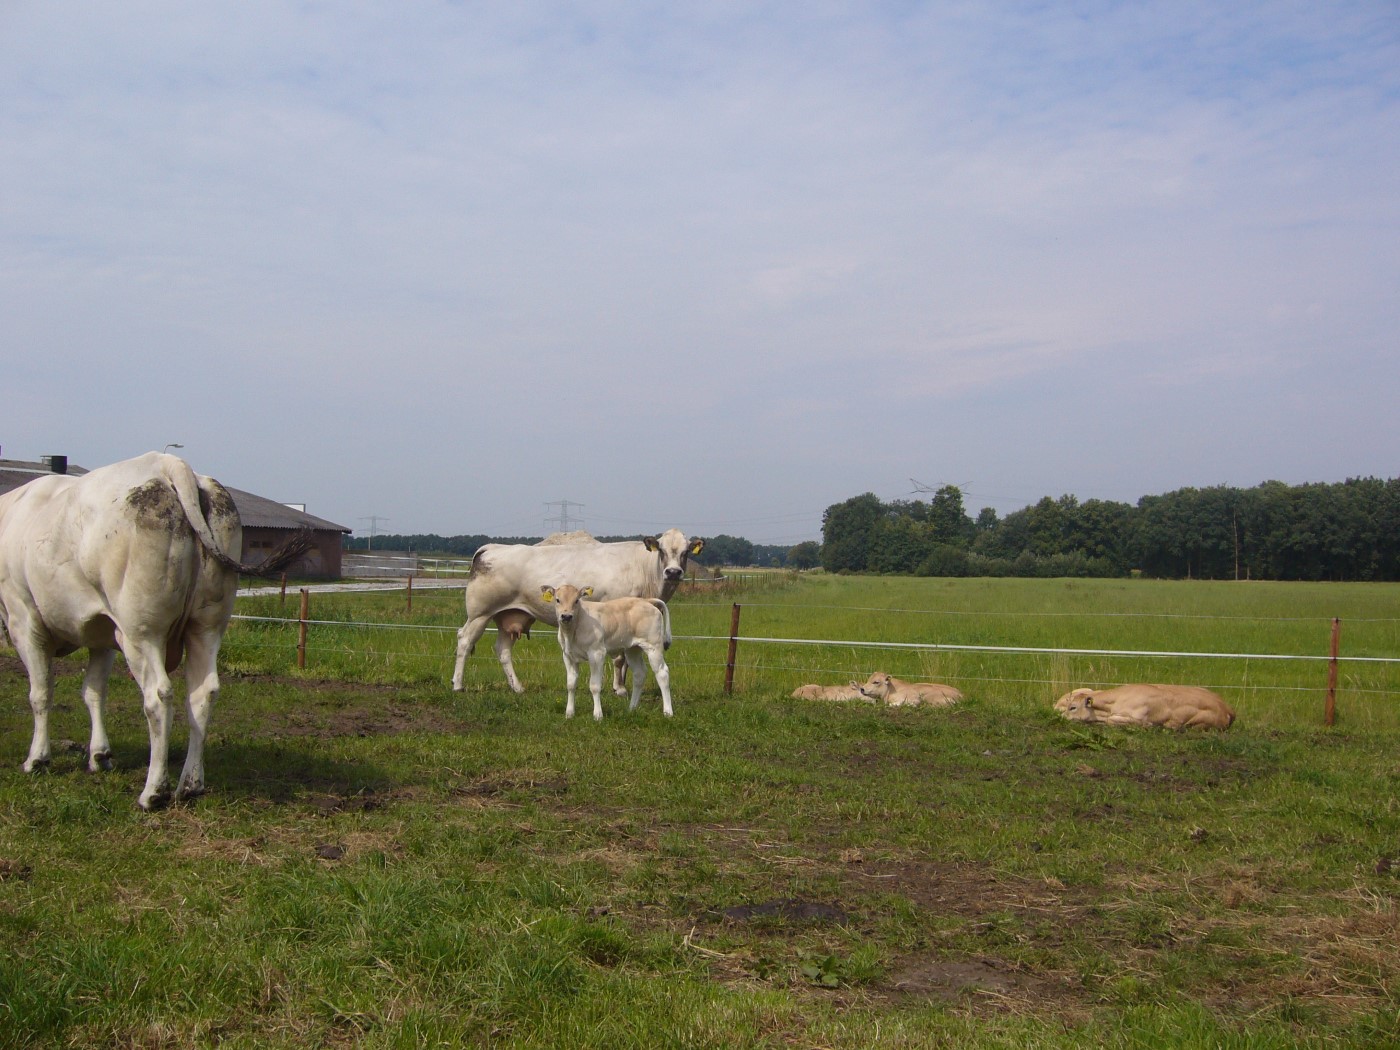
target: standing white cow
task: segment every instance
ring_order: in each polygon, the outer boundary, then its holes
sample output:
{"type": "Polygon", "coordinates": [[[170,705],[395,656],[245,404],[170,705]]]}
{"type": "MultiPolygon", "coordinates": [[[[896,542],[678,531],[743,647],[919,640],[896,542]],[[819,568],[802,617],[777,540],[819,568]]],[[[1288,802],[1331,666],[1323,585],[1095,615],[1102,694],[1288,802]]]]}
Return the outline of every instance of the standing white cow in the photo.
{"type": "Polygon", "coordinates": [[[211,711],[219,686],[215,660],[233,607],[240,564],[229,554],[241,551],[241,523],[232,498],[215,479],[199,476],[180,458],[153,452],[76,476],[44,475],[0,497],[0,616],[29,676],[34,733],[24,769],[28,773],[50,762],[48,719],[53,697],[53,659],[85,647],[90,651],[82,694],[90,715],[89,769],[110,769],[111,751],[103,720],[108,678],[119,647],[141,690],[150,736],[149,770],[138,804],[148,810],[169,800],[167,769],[173,689],[169,675],[185,657],[188,687],[189,745],[175,797],[198,795],[204,788],[203,747],[211,711]]]}
{"type": "Polygon", "coordinates": [[[633,674],[631,712],[639,706],[646,670],[643,658],[650,664],[662,694],[664,716],[671,717],[673,713],[669,671],[663,654],[672,641],[668,606],[663,600],[626,597],[603,601],[583,600],[593,595],[593,588],[564,584],[557,587],[542,587],[541,598],[556,610],[557,635],[566,669],[566,719],[574,716],[579,663],[586,662],[590,669],[589,687],[593,702],[593,718],[600,721],[603,716],[601,693],[603,670],[608,654],[619,654],[625,659],[633,674]]]}
{"type": "MultiPolygon", "coordinates": [[[[513,667],[512,648],[521,633],[536,619],[557,627],[554,607],[542,599],[542,589],[568,579],[589,580],[597,600],[627,597],[670,599],[683,578],[689,557],[700,554],[705,544],[701,539],[690,540],[674,527],[657,537],[647,537],[642,540],[601,543],[594,541],[546,545],[486,544],[475,553],[465,597],[467,620],[459,632],[452,686],[457,692],[463,689],[464,665],[491,621],[506,610],[516,610],[528,619],[516,618],[513,631],[499,631],[494,648],[511,689],[519,694],[525,690],[513,667]]],[[[614,679],[614,691],[623,694],[620,669],[614,679]]]]}

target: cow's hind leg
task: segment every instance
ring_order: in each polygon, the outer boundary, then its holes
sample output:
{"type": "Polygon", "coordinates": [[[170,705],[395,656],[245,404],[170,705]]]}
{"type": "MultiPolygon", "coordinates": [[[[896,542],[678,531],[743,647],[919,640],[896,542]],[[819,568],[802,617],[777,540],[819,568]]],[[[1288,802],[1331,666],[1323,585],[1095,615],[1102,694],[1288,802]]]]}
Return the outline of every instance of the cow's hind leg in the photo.
{"type": "Polygon", "coordinates": [[[141,808],[147,810],[158,808],[169,801],[168,770],[168,751],[173,712],[172,706],[173,686],[164,667],[164,653],[158,645],[134,643],[129,638],[122,647],[130,670],[141,688],[150,741],[150,756],[146,783],[137,801],[141,808]]]}
{"type": "Polygon", "coordinates": [[[457,631],[458,640],[452,682],[452,690],[460,692],[464,687],[464,670],[465,662],[474,651],[476,645],[485,631],[489,618],[483,616],[470,619],[457,631]]]}
{"type": "Polygon", "coordinates": [[[203,632],[191,631],[186,639],[186,680],[187,684],[188,744],[186,757],[175,791],[176,799],[195,797],[205,792],[205,781],[203,756],[211,714],[220,689],[217,671],[217,656],[221,641],[221,632],[203,632]]]}
{"type": "Polygon", "coordinates": [[[90,715],[90,741],[88,751],[88,767],[90,771],[110,770],[112,766],[111,748],[105,728],[105,711],[108,681],[116,654],[114,649],[95,649],[90,651],[83,683],[83,698],[90,715]]]}
{"type": "Polygon", "coordinates": [[[518,635],[508,630],[500,630],[493,647],[500,664],[510,687],[515,693],[519,694],[525,692],[525,687],[518,677],[513,664],[512,653],[514,645],[518,635]]]}

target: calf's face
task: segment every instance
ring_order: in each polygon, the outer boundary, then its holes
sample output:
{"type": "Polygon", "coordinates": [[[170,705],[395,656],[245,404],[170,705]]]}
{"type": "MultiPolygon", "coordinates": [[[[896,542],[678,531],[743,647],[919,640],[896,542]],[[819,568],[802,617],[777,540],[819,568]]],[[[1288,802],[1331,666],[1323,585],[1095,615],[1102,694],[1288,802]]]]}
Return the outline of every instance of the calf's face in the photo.
{"type": "Polygon", "coordinates": [[[1062,713],[1065,718],[1076,721],[1085,722],[1093,722],[1097,720],[1097,715],[1092,695],[1085,695],[1076,693],[1070,695],[1066,706],[1062,713]]]}
{"type": "Polygon", "coordinates": [[[857,686],[860,693],[866,697],[878,700],[887,699],[892,689],[892,682],[891,677],[888,673],[874,672],[864,684],[851,683],[857,686]]]}
{"type": "Polygon", "coordinates": [[[565,583],[557,588],[546,586],[541,589],[541,596],[546,603],[554,605],[559,624],[571,624],[577,612],[579,601],[591,595],[593,591],[591,587],[581,589],[565,583]]]}

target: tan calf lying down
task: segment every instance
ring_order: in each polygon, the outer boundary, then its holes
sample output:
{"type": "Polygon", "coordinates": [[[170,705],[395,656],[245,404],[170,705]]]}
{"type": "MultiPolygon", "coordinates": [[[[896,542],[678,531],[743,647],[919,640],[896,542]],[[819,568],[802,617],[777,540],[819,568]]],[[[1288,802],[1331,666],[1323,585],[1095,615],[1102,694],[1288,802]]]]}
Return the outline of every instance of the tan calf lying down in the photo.
{"type": "Polygon", "coordinates": [[[830,685],[808,684],[800,686],[791,694],[792,698],[835,701],[852,701],[875,702],[862,694],[857,683],[853,682],[847,685],[830,685]]]}
{"type": "Polygon", "coordinates": [[[890,706],[948,706],[963,699],[963,694],[955,688],[944,684],[908,682],[894,677],[884,672],[874,672],[866,682],[858,687],[863,696],[890,706]]]}
{"type": "Polygon", "coordinates": [[[1173,729],[1195,727],[1227,729],[1235,719],[1235,713],[1217,694],[1203,687],[1150,684],[1131,684],[1105,690],[1076,689],[1057,700],[1055,707],[1066,719],[1117,725],[1161,726],[1173,729]]]}

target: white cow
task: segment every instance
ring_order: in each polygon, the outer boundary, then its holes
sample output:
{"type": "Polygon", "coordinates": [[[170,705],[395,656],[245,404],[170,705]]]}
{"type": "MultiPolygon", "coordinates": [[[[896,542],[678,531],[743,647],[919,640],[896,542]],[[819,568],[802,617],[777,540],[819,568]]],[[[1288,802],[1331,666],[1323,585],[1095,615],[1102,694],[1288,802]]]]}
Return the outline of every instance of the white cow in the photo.
{"type": "MultiPolygon", "coordinates": [[[[557,625],[553,604],[542,601],[542,589],[567,579],[588,580],[598,600],[626,597],[670,599],[682,580],[688,558],[701,552],[704,540],[689,540],[677,529],[671,529],[657,537],[609,543],[593,541],[544,545],[486,544],[475,553],[465,597],[467,620],[459,632],[452,686],[457,692],[463,689],[464,665],[491,621],[510,609],[524,615],[509,621],[512,630],[499,631],[494,648],[511,689],[518,693],[525,691],[513,667],[512,647],[535,619],[557,625]]],[[[614,689],[622,695],[621,672],[614,679],[614,689]]]]}
{"type": "Polygon", "coordinates": [[[541,588],[541,598],[556,610],[557,634],[565,665],[567,693],[566,718],[573,718],[579,663],[586,662],[590,669],[589,687],[593,700],[593,719],[602,720],[601,690],[604,664],[611,653],[624,655],[633,677],[630,712],[638,708],[646,672],[643,656],[649,662],[661,690],[664,715],[673,716],[669,671],[663,654],[672,642],[668,607],[663,600],[626,597],[603,601],[588,601],[594,588],[565,585],[541,588]]]}
{"type": "Polygon", "coordinates": [[[948,706],[963,699],[963,694],[954,687],[939,683],[908,682],[883,672],[874,672],[867,681],[858,687],[861,694],[873,700],[892,706],[948,706]]]}
{"type": "Polygon", "coordinates": [[[146,810],[168,801],[167,769],[173,689],[169,674],[185,659],[188,686],[189,746],[174,796],[194,796],[204,790],[203,748],[211,711],[219,686],[215,661],[233,606],[240,564],[231,557],[241,550],[241,523],[232,498],[215,479],[199,476],[180,458],[153,452],[76,476],[44,475],[0,497],[0,616],[29,676],[34,733],[24,769],[28,773],[50,762],[48,719],[53,697],[53,659],[85,647],[90,651],[82,694],[90,715],[89,769],[111,768],[111,751],[103,720],[108,677],[119,647],[141,690],[151,740],[148,775],[138,802],[146,810]]]}

